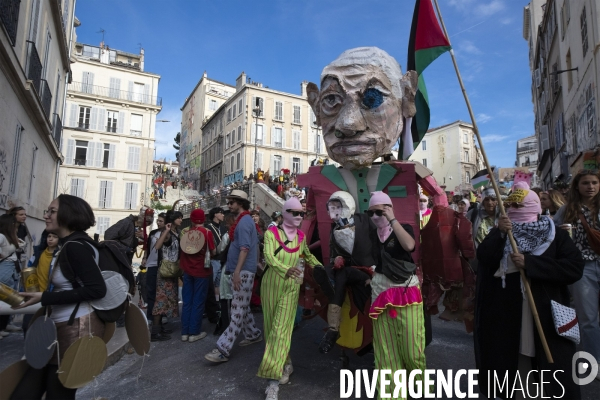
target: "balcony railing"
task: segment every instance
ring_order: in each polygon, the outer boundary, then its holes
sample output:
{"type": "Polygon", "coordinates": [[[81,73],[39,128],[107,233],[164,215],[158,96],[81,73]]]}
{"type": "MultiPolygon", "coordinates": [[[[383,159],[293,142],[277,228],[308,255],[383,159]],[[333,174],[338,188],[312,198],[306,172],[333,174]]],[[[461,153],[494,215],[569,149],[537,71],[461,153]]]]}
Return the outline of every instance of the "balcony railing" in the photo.
{"type": "Polygon", "coordinates": [[[106,132],[109,132],[116,133],[117,128],[116,125],[109,125],[107,126],[106,127],[106,132]]]}
{"type": "Polygon", "coordinates": [[[526,145],[520,146],[517,148],[517,152],[522,152],[527,151],[536,150],[538,146],[537,144],[533,144],[529,145],[526,145]]]}
{"type": "Polygon", "coordinates": [[[13,47],[15,44],[17,33],[19,14],[20,4],[21,0],[0,0],[0,20],[4,26],[8,34],[9,39],[13,47]]]}
{"type": "Polygon", "coordinates": [[[45,79],[41,79],[41,94],[40,98],[42,105],[47,117],[49,118],[50,116],[51,107],[52,99],[52,94],[49,87],[48,83],[45,79]]]}
{"type": "Polygon", "coordinates": [[[38,95],[40,95],[42,70],[42,64],[39,56],[34,42],[27,41],[27,56],[26,71],[27,79],[32,81],[35,89],[38,95]]]}
{"type": "Polygon", "coordinates": [[[55,142],[58,148],[60,149],[61,140],[62,134],[63,129],[62,122],[58,114],[55,113],[54,116],[53,133],[52,135],[55,142]]]}
{"type": "Polygon", "coordinates": [[[162,106],[162,97],[151,96],[141,93],[127,91],[123,91],[112,88],[92,85],[88,83],[78,82],[73,82],[69,85],[68,90],[83,93],[109,98],[128,101],[138,103],[162,106]]]}

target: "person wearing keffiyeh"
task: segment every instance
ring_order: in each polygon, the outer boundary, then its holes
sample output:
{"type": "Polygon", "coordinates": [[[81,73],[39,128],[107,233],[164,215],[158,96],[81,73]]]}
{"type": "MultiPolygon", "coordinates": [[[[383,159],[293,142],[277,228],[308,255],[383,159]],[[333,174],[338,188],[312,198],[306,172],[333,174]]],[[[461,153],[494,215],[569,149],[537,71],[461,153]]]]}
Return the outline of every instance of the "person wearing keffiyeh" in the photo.
{"type": "Polygon", "coordinates": [[[501,390],[496,386],[501,398],[513,398],[512,383],[532,370],[546,370],[555,378],[547,380],[538,378],[536,382],[543,386],[544,395],[575,399],[581,399],[579,387],[573,382],[571,361],[576,349],[574,343],[559,336],[555,330],[550,303],[551,299],[565,306],[570,306],[570,296],[567,285],[575,282],[582,277],[584,263],[580,253],[565,230],[556,229],[550,217],[543,216],[539,198],[525,182],[519,182],[505,201],[508,215],[499,217],[498,226],[493,228],[477,248],[478,267],[477,278],[475,321],[475,350],[477,367],[480,371],[479,387],[482,394],[486,395],[493,390],[492,370],[498,376],[507,376],[510,383],[501,390]],[[519,269],[523,269],[528,280],[543,330],[554,360],[552,365],[547,360],[534,324],[530,305],[524,292],[519,269]],[[520,253],[513,253],[508,236],[511,230],[520,253]]]}

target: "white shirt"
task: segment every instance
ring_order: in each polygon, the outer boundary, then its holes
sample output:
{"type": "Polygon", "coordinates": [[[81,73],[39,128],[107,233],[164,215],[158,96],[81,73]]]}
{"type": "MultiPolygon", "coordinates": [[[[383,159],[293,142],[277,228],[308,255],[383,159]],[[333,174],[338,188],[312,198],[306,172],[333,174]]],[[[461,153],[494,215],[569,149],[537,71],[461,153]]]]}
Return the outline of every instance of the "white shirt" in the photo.
{"type": "MultiPolygon", "coordinates": [[[[65,304],[63,305],[52,305],[51,319],[56,323],[68,321],[75,308],[76,304],[65,304]]],[[[56,292],[68,290],[73,290],[73,286],[64,276],[59,266],[56,266],[53,270],[51,282],[54,285],[53,292],[56,292]]],[[[75,317],[76,318],[90,314],[93,310],[91,306],[86,302],[81,302],[75,317]]],[[[56,256],[53,262],[56,260],[56,256]]]]}
{"type": "Polygon", "coordinates": [[[149,253],[146,262],[146,266],[147,268],[156,267],[158,266],[158,250],[155,249],[155,245],[159,238],[160,238],[161,232],[162,231],[158,231],[152,236],[151,236],[149,253]]]}

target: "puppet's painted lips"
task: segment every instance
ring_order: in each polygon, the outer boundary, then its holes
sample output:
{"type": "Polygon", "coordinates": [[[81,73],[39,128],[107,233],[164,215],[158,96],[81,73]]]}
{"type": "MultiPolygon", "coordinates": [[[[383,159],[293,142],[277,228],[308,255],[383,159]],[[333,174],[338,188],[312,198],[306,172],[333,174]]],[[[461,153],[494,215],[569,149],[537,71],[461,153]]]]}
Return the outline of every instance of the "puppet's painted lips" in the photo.
{"type": "Polygon", "coordinates": [[[331,150],[335,153],[347,155],[357,155],[366,153],[372,151],[373,146],[375,146],[377,142],[374,140],[359,141],[355,140],[351,140],[347,141],[340,141],[335,143],[331,146],[331,150]]]}

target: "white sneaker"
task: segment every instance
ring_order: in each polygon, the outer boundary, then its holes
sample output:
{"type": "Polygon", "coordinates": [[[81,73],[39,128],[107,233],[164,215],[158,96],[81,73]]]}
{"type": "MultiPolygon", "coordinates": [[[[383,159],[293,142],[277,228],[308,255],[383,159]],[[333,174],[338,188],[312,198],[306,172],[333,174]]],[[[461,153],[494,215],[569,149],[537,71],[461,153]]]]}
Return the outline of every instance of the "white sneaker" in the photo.
{"type": "Polygon", "coordinates": [[[278,400],[278,396],[279,386],[277,385],[269,385],[266,390],[266,399],[264,400],[278,400]]]}
{"type": "Polygon", "coordinates": [[[282,375],[279,381],[280,384],[283,385],[287,384],[289,381],[290,375],[294,372],[293,368],[292,363],[284,365],[284,366],[282,375]]]}
{"type": "Polygon", "coordinates": [[[202,339],[206,337],[207,335],[207,333],[205,332],[201,332],[200,334],[196,335],[190,335],[188,341],[191,343],[202,339]]]}
{"type": "Polygon", "coordinates": [[[5,337],[10,335],[10,333],[6,331],[0,331],[0,337],[5,337]]]}
{"type": "Polygon", "coordinates": [[[22,331],[22,328],[16,326],[12,324],[8,324],[5,330],[5,331],[10,332],[18,332],[22,331]]]}
{"type": "Polygon", "coordinates": [[[189,335],[182,335],[181,337],[181,341],[184,342],[188,341],[189,337],[189,335]]]}

